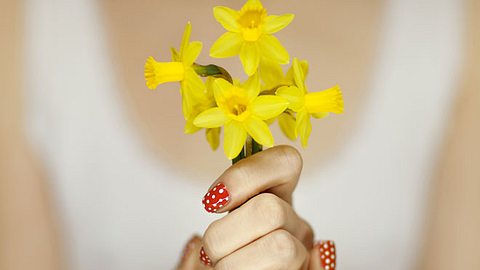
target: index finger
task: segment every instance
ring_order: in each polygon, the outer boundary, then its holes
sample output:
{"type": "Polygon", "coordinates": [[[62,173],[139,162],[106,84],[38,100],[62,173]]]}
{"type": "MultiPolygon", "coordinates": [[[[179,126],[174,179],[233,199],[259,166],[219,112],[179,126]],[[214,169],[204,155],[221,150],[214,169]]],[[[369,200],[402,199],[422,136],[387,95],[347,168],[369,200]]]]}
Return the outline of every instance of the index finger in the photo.
{"type": "Polygon", "coordinates": [[[206,211],[212,213],[220,213],[234,209],[256,195],[263,192],[273,193],[287,202],[291,204],[292,198],[292,194],[297,184],[302,168],[302,159],[300,154],[295,148],[288,146],[277,146],[261,152],[242,160],[228,168],[212,185],[207,193],[204,197],[202,202],[206,211]]]}

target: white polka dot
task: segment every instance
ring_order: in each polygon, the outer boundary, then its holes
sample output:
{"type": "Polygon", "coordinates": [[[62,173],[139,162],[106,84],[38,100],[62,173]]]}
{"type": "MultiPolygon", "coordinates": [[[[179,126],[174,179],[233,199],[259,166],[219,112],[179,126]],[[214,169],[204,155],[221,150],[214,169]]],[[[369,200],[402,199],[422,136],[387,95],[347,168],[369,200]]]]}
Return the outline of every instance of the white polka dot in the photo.
{"type": "Polygon", "coordinates": [[[221,194],[225,191],[222,189],[220,189],[219,192],[221,194]]]}
{"type": "Polygon", "coordinates": [[[325,257],[325,255],[322,254],[321,257],[323,260],[325,257]]]}
{"type": "Polygon", "coordinates": [[[331,252],[327,251],[324,253],[328,256],[330,253],[331,252]]]}
{"type": "Polygon", "coordinates": [[[216,191],[217,188],[216,187],[212,190],[215,191],[216,191]]]}
{"type": "Polygon", "coordinates": [[[206,203],[210,203],[210,199],[209,201],[207,198],[206,203]]]}
{"type": "Polygon", "coordinates": [[[208,195],[206,196],[210,196],[210,192],[206,194],[208,195]]]}
{"type": "Polygon", "coordinates": [[[334,263],[331,263],[331,266],[332,268],[336,266],[335,265],[334,263]]]}
{"type": "Polygon", "coordinates": [[[324,246],[325,250],[326,249],[328,248],[328,244],[325,243],[324,246]]]}
{"type": "Polygon", "coordinates": [[[331,268],[327,265],[326,267],[325,265],[325,269],[328,270],[331,268]]]}
{"type": "Polygon", "coordinates": [[[230,200],[229,199],[229,197],[225,198],[226,201],[230,200]]]}
{"type": "Polygon", "coordinates": [[[214,195],[212,195],[212,199],[215,199],[216,196],[214,195]]]}

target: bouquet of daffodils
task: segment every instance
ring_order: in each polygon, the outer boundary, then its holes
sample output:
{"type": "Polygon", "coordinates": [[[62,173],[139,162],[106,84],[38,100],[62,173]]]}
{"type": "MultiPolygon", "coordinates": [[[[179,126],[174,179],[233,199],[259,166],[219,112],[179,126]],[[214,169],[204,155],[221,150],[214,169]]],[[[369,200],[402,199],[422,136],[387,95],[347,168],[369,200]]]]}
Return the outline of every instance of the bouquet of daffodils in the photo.
{"type": "Polygon", "coordinates": [[[223,131],[223,147],[226,156],[234,162],[262,150],[262,146],[271,147],[275,143],[269,126],[277,122],[285,135],[293,141],[299,137],[303,147],[307,146],[312,127],[311,117],[318,119],[326,117],[330,113],[343,113],[343,98],[339,86],[317,92],[309,92],[305,82],[308,71],[308,62],[294,58],[287,72],[283,71],[282,66],[291,63],[289,54],[274,34],[289,25],[294,18],[294,14],[270,15],[259,0],[248,0],[239,11],[221,6],[214,7],[213,12],[215,18],[227,31],[210,47],[210,56],[216,58],[239,57],[248,79],[243,82],[232,77],[225,68],[215,65],[203,65],[195,62],[202,49],[202,43],[198,41],[190,41],[191,23],[187,23],[179,51],[172,48],[172,62],[157,62],[152,56],[147,59],[144,72],[147,88],[154,89],[160,84],[170,82],[179,82],[182,99],[183,114],[186,121],[185,133],[191,134],[205,128],[207,141],[214,150],[218,148],[220,141],[220,135],[223,131]]]}

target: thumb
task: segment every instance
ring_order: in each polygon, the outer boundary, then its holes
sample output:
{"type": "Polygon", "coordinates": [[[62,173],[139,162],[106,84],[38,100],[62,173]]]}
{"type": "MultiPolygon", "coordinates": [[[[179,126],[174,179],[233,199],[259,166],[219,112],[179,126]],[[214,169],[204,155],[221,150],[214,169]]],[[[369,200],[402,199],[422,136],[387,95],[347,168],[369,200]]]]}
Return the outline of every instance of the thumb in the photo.
{"type": "Polygon", "coordinates": [[[182,257],[176,270],[210,270],[213,268],[208,267],[201,263],[199,258],[200,250],[202,246],[202,240],[198,235],[194,235],[188,242],[185,247],[183,253],[182,257]]]}

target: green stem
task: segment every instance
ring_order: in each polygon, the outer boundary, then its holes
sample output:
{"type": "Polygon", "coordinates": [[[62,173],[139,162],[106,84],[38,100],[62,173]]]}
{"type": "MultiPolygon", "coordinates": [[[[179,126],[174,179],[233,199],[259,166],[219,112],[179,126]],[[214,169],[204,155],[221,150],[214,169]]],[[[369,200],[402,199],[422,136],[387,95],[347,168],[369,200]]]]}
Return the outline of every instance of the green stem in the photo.
{"type": "Polygon", "coordinates": [[[234,164],[241,160],[257,153],[263,150],[263,146],[257,142],[250,136],[248,136],[244,146],[242,150],[237,157],[232,160],[232,164],[234,164]]]}
{"type": "Polygon", "coordinates": [[[236,157],[232,160],[232,164],[234,164],[245,158],[245,147],[244,147],[237,157],[236,157]]]}
{"type": "Polygon", "coordinates": [[[262,151],[263,150],[263,146],[254,140],[252,140],[252,154],[255,154],[262,151]]]}

